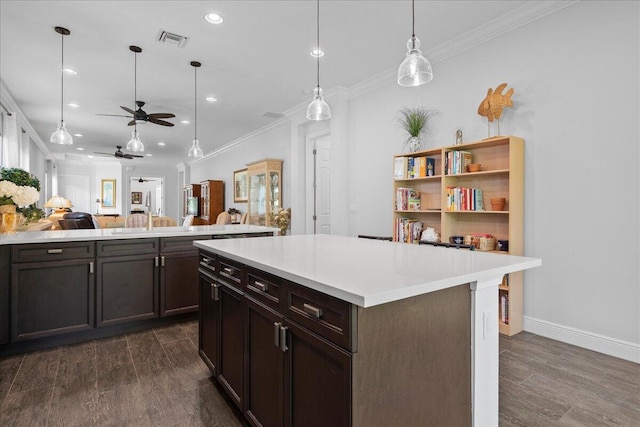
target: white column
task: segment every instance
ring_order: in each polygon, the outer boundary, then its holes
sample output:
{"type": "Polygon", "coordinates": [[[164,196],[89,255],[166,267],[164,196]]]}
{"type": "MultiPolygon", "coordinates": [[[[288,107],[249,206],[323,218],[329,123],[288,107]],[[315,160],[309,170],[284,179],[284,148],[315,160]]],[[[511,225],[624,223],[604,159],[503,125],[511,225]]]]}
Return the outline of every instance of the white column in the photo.
{"type": "Polygon", "coordinates": [[[502,280],[502,276],[494,278],[470,283],[471,295],[471,325],[472,401],[472,427],[485,427],[498,426],[499,414],[499,373],[498,368],[499,360],[498,323],[498,286],[502,280]]]}

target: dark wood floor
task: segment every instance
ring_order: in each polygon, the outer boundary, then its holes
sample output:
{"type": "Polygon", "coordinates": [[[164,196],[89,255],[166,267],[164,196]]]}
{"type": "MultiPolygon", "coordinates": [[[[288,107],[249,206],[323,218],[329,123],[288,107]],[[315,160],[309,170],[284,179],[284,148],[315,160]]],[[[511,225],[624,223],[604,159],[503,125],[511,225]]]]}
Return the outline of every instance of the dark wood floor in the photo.
{"type": "MultiPolygon", "coordinates": [[[[246,425],[210,378],[210,373],[197,354],[197,322],[188,322],[183,324],[24,355],[0,359],[0,426],[73,426],[82,425],[145,426],[241,426],[246,425]]],[[[527,333],[522,333],[510,338],[500,336],[500,426],[640,426],[640,365],[607,356],[527,333]]]]}

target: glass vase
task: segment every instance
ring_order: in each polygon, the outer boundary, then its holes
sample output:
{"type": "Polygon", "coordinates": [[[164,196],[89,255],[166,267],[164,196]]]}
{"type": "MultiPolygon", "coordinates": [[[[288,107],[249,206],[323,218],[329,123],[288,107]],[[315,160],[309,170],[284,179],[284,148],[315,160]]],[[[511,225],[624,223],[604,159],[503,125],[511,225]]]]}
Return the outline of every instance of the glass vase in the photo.
{"type": "Polygon", "coordinates": [[[0,234],[12,234],[16,233],[17,228],[18,224],[18,215],[16,212],[16,205],[0,205],[0,234]]]}

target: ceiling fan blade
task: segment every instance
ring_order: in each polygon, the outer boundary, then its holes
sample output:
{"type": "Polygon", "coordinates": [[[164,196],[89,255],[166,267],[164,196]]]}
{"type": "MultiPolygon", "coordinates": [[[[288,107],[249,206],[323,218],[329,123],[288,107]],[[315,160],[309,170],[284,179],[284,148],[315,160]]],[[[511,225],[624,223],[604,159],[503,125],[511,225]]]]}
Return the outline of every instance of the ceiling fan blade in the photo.
{"type": "Polygon", "coordinates": [[[96,115],[103,116],[120,117],[125,117],[130,118],[133,116],[129,115],[124,115],[110,114],[106,114],[96,113],[96,115]]]}
{"type": "Polygon", "coordinates": [[[128,159],[140,158],[142,158],[145,157],[141,155],[125,154],[121,157],[123,158],[128,159]]]}
{"type": "Polygon", "coordinates": [[[131,120],[128,124],[128,126],[132,126],[136,124],[136,120],[134,119],[135,120],[131,120]]]}
{"type": "Polygon", "coordinates": [[[119,107],[121,108],[132,115],[135,116],[135,111],[130,109],[130,108],[122,106],[119,107]]]}
{"type": "Polygon", "coordinates": [[[173,118],[176,116],[172,113],[153,113],[148,115],[149,119],[160,119],[169,118],[173,118]]]}
{"type": "Polygon", "coordinates": [[[149,118],[149,122],[160,125],[172,127],[175,124],[166,121],[153,118],[149,118]]]}
{"type": "Polygon", "coordinates": [[[96,152],[93,153],[96,154],[107,156],[114,156],[114,154],[112,153],[96,152]]]}

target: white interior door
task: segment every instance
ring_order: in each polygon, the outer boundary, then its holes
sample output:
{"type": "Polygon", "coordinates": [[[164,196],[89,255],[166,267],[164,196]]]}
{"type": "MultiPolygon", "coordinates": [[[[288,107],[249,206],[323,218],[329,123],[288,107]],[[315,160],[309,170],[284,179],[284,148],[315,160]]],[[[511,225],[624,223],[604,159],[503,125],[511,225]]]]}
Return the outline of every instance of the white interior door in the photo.
{"type": "Polygon", "coordinates": [[[306,196],[307,201],[306,206],[307,217],[306,224],[306,234],[331,234],[331,144],[328,136],[324,135],[315,138],[311,137],[307,140],[306,196]]]}
{"type": "Polygon", "coordinates": [[[91,192],[91,177],[87,175],[58,175],[58,195],[59,195],[69,200],[73,206],[72,210],[75,212],[83,212],[92,213],[91,192]]]}

